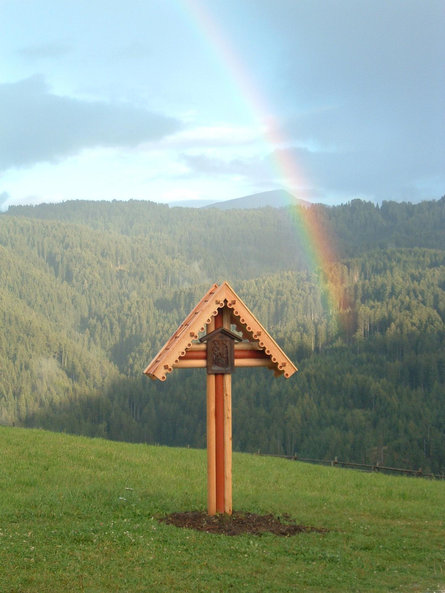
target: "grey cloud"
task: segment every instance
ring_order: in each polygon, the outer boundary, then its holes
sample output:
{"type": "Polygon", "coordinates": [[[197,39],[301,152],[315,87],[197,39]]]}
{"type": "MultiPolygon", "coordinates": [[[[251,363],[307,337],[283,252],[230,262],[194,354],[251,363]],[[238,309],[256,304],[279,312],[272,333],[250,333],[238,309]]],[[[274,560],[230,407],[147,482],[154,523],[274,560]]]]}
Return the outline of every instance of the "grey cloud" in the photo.
{"type": "Polygon", "coordinates": [[[445,117],[445,104],[439,110],[439,101],[429,98],[429,108],[427,98],[416,105],[413,97],[406,96],[399,99],[379,93],[373,96],[364,96],[360,101],[350,100],[331,108],[316,110],[288,120],[285,125],[287,137],[296,145],[307,144],[314,147],[312,151],[293,148],[292,157],[307,171],[309,176],[328,189],[361,193],[380,199],[406,199],[411,200],[436,198],[443,194],[445,183],[445,173],[443,165],[445,161],[445,117]]]}
{"type": "Polygon", "coordinates": [[[427,96],[443,88],[443,59],[445,51],[442,26],[443,1],[399,0],[370,2],[366,0],[355,0],[351,3],[340,0],[315,0],[311,2],[283,2],[281,10],[274,10],[274,4],[264,0],[258,0],[269,14],[271,27],[281,32],[284,46],[282,65],[282,83],[297,99],[324,100],[334,100],[346,96],[361,96],[396,95],[409,101],[412,97],[427,96]]]}
{"type": "MultiPolygon", "coordinates": [[[[301,172],[306,187],[298,188],[298,197],[314,201],[329,201],[333,196],[344,195],[348,199],[359,197],[378,200],[405,200],[436,199],[442,195],[445,184],[444,176],[439,177],[434,175],[439,165],[439,157],[429,166],[418,166],[416,155],[408,151],[399,156],[393,156],[382,145],[380,152],[362,146],[359,150],[334,150],[330,151],[314,150],[298,147],[276,150],[265,157],[238,159],[227,161],[203,154],[183,155],[182,158],[189,168],[192,174],[219,176],[239,175],[252,182],[252,186],[271,187],[270,163],[294,162],[297,170],[301,172]],[[439,186],[441,178],[443,185],[439,186]]],[[[292,180],[282,180],[286,184],[292,180]]]]}
{"type": "Polygon", "coordinates": [[[298,148],[275,152],[272,157],[280,161],[283,157],[282,152],[286,152],[286,160],[292,159],[304,173],[305,178],[309,180],[327,195],[342,192],[351,196],[366,196],[379,201],[384,199],[411,200],[439,198],[443,193],[445,178],[444,174],[439,174],[433,163],[430,168],[418,164],[416,155],[408,152],[399,155],[387,150],[383,144],[380,151],[363,148],[356,151],[311,151],[298,148]]]}
{"type": "Polygon", "coordinates": [[[227,161],[213,157],[209,157],[204,154],[183,154],[181,158],[184,163],[192,170],[201,173],[215,175],[240,174],[246,174],[246,171],[252,167],[251,159],[242,160],[240,159],[234,159],[227,161]]]}
{"type": "MultiPolygon", "coordinates": [[[[209,158],[206,154],[182,155],[182,159],[190,169],[193,174],[219,176],[228,176],[232,175],[241,176],[250,181],[253,189],[261,188],[268,189],[276,184],[275,180],[271,179],[270,170],[270,161],[272,156],[275,162],[280,156],[278,152],[266,157],[239,158],[227,161],[213,157],[209,158]]],[[[314,201],[322,201],[326,197],[324,192],[321,188],[313,186],[300,187],[298,191],[298,198],[314,201]]]]}
{"type": "Polygon", "coordinates": [[[28,166],[38,162],[55,161],[77,153],[84,149],[96,147],[133,147],[143,142],[157,140],[181,128],[179,122],[171,118],[128,104],[85,101],[65,96],[58,96],[50,92],[42,77],[35,76],[13,84],[0,84],[0,93],[0,171],[13,167],[28,166]]]}
{"type": "Polygon", "coordinates": [[[183,154],[181,157],[182,161],[186,164],[193,173],[197,173],[201,175],[222,176],[228,176],[233,175],[242,176],[246,179],[250,179],[255,184],[260,185],[267,182],[269,176],[268,165],[264,159],[254,157],[250,158],[241,158],[225,160],[209,156],[202,154],[183,154]]]}
{"type": "Polygon", "coordinates": [[[24,47],[17,50],[16,54],[23,58],[33,60],[58,58],[66,55],[71,52],[71,48],[68,44],[60,42],[49,42],[47,43],[37,44],[24,47]]]}
{"type": "Polygon", "coordinates": [[[284,1],[282,11],[273,12],[269,1],[257,0],[270,9],[271,27],[280,28],[286,44],[280,81],[280,95],[300,109],[300,116],[291,118],[283,125],[286,137],[296,145],[313,145],[314,151],[293,151],[294,158],[300,160],[315,180],[333,190],[337,182],[347,191],[361,191],[381,197],[401,191],[408,200],[420,190],[422,197],[432,197],[429,192],[443,192],[445,185],[445,116],[445,91],[443,69],[445,58],[442,24],[443,1],[431,0],[427,3],[416,0],[394,0],[389,3],[358,0],[347,3],[336,0],[315,0],[311,3],[284,1]]]}

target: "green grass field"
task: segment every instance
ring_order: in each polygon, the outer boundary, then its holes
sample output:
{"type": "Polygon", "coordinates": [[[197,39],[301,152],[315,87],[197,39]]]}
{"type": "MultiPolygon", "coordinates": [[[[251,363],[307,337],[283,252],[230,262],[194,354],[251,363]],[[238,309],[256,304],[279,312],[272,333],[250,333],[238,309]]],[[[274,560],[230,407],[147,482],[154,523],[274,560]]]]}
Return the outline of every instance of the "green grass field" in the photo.
{"type": "Polygon", "coordinates": [[[272,535],[231,537],[198,532],[159,523],[157,518],[173,512],[206,508],[206,470],[205,451],[118,443],[39,431],[0,427],[0,593],[40,593],[233,592],[369,592],[376,593],[445,591],[445,483],[420,479],[377,475],[241,454],[234,454],[234,509],[264,514],[289,515],[298,523],[330,529],[328,533],[303,533],[287,538],[272,535]]]}

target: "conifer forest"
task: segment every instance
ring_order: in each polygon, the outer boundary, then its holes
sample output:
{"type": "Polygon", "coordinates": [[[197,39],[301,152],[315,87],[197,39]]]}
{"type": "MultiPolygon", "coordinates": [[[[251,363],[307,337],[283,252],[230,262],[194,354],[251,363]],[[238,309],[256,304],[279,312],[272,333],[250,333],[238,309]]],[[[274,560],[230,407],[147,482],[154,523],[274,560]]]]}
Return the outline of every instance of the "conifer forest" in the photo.
{"type": "Polygon", "coordinates": [[[145,201],[83,201],[11,207],[0,218],[0,423],[130,441],[205,448],[205,370],[177,370],[162,383],[148,379],[142,371],[211,285],[227,280],[300,370],[290,379],[276,378],[266,369],[236,369],[233,378],[233,449],[324,459],[339,458],[360,463],[381,463],[439,473],[445,472],[445,197],[416,204],[387,202],[378,205],[358,200],[339,206],[318,205],[236,210],[177,208],[145,201]],[[313,265],[298,229],[299,208],[310,208],[328,244],[335,246],[336,256],[322,269],[313,265]],[[339,298],[334,302],[328,297],[335,290],[339,298]]]}

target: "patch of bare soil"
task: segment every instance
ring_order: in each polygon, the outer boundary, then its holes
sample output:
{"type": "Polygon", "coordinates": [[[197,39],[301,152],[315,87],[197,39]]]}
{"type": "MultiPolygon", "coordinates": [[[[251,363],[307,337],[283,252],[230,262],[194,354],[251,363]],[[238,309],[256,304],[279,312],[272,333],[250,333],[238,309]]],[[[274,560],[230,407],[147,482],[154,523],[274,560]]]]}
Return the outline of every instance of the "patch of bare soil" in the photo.
{"type": "Polygon", "coordinates": [[[261,535],[267,532],[275,535],[287,537],[304,532],[313,532],[326,533],[326,529],[300,525],[293,522],[289,516],[276,517],[271,514],[265,515],[259,515],[241,511],[235,512],[231,515],[219,514],[212,516],[207,515],[205,511],[190,511],[173,513],[160,519],[161,522],[174,525],[178,527],[193,529],[210,533],[228,535],[233,536],[242,534],[261,535]]]}

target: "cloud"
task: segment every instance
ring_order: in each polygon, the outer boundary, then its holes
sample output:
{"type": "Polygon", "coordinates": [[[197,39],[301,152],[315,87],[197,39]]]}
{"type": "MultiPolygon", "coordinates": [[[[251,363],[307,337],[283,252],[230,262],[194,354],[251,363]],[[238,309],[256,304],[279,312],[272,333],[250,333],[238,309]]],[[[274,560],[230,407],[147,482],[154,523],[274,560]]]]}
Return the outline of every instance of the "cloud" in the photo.
{"type": "Polygon", "coordinates": [[[445,183],[445,176],[439,173],[438,159],[429,165],[418,163],[418,154],[408,150],[400,154],[388,148],[382,139],[379,152],[377,147],[367,148],[363,145],[357,150],[341,150],[335,151],[311,150],[299,148],[281,149],[273,152],[270,157],[278,162],[294,162],[299,171],[303,172],[305,179],[327,195],[344,194],[378,200],[386,199],[405,200],[432,199],[440,197],[445,183]]]}
{"type": "Polygon", "coordinates": [[[23,58],[32,60],[51,59],[62,57],[70,53],[72,48],[68,44],[59,42],[47,42],[49,43],[44,43],[23,47],[16,51],[16,54],[23,58]]]}
{"type": "Polygon", "coordinates": [[[181,159],[187,166],[191,172],[201,175],[216,176],[234,176],[249,179],[253,182],[260,183],[268,177],[268,164],[261,156],[232,158],[227,160],[216,156],[209,156],[202,153],[200,154],[185,154],[181,155],[181,159]]]}
{"type": "Polygon", "coordinates": [[[211,126],[196,126],[185,129],[176,134],[172,135],[164,141],[164,145],[169,148],[197,148],[206,149],[218,147],[230,147],[249,146],[261,139],[261,130],[257,129],[253,129],[247,126],[243,126],[224,123],[211,126]]]}
{"type": "MultiPolygon", "coordinates": [[[[277,83],[283,113],[282,134],[290,148],[286,157],[292,158],[317,183],[330,190],[367,193],[385,199],[392,196],[432,198],[441,194],[445,185],[445,92],[443,70],[445,47],[443,40],[443,1],[396,0],[378,3],[361,0],[350,2],[326,0],[321,11],[316,3],[283,1],[279,11],[267,0],[258,0],[260,7],[270,19],[270,28],[281,31],[282,56],[277,83]]],[[[278,153],[278,160],[285,155],[278,153]]]]}
{"type": "Polygon", "coordinates": [[[12,84],[0,84],[0,136],[3,140],[0,144],[0,170],[16,167],[28,166],[41,162],[54,162],[78,153],[84,149],[98,147],[134,147],[142,143],[157,140],[180,129],[180,123],[176,120],[127,103],[95,102],[57,95],[50,92],[42,77],[34,76],[12,84]]]}
{"type": "Polygon", "coordinates": [[[0,211],[5,211],[7,208],[6,204],[10,197],[8,193],[7,192],[3,192],[1,193],[0,194],[0,211]]]}

